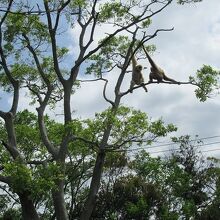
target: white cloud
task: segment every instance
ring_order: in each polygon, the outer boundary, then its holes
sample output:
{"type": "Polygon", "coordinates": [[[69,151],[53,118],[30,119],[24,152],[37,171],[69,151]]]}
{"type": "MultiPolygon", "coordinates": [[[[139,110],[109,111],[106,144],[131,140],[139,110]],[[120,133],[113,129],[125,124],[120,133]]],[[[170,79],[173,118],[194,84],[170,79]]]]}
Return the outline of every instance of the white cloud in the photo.
{"type": "MultiPolygon", "coordinates": [[[[153,33],[156,28],[169,28],[174,27],[174,31],[171,32],[159,33],[158,36],[149,43],[155,43],[158,49],[152,57],[160,66],[164,68],[169,76],[182,81],[188,81],[188,76],[194,74],[197,69],[201,68],[203,64],[208,64],[216,68],[220,68],[219,58],[220,44],[220,14],[216,12],[220,11],[219,0],[213,0],[212,2],[208,1],[204,1],[198,4],[188,4],[184,6],[173,5],[157,15],[153,20],[153,24],[149,32],[153,33]]],[[[178,135],[190,134],[194,135],[198,134],[202,137],[216,135],[220,134],[220,122],[219,111],[220,107],[219,96],[204,103],[201,103],[195,98],[193,86],[187,85],[175,86],[177,85],[158,85],[149,85],[149,93],[145,93],[141,88],[123,98],[122,103],[147,112],[150,117],[154,118],[158,118],[162,116],[167,123],[173,123],[178,125],[178,135]]],[[[90,115],[94,112],[99,111],[105,108],[106,104],[101,95],[102,90],[96,85],[91,84],[81,88],[73,100],[77,109],[80,114],[90,115]]],[[[111,82],[109,90],[113,91],[117,73],[113,73],[109,78],[111,82]]],[[[130,74],[128,74],[124,83],[124,89],[129,87],[130,74]]],[[[148,62],[142,62],[143,65],[148,68],[145,72],[145,79],[148,79],[146,72],[150,72],[148,62]]],[[[100,32],[97,39],[100,37],[100,32]]]]}
{"type": "MultiPolygon", "coordinates": [[[[187,81],[189,75],[193,75],[204,64],[209,64],[214,67],[220,69],[219,55],[220,47],[220,7],[219,0],[215,0],[209,1],[205,0],[201,3],[195,4],[187,4],[183,6],[175,5],[169,7],[154,17],[152,26],[149,30],[149,34],[154,32],[158,28],[170,28],[174,27],[174,31],[161,33],[148,44],[154,43],[158,50],[154,53],[153,58],[163,68],[169,76],[182,81],[187,81]]],[[[200,103],[195,97],[194,92],[195,87],[188,85],[160,85],[154,84],[148,86],[149,92],[147,93],[141,88],[128,95],[122,99],[122,103],[141,110],[147,112],[150,117],[155,118],[159,118],[162,116],[167,123],[173,123],[178,125],[178,135],[190,134],[194,135],[197,134],[203,137],[216,135],[220,135],[220,116],[219,118],[220,103],[219,96],[204,103],[200,103]]],[[[73,115],[75,117],[93,117],[95,113],[103,110],[110,105],[102,97],[103,82],[91,82],[89,83],[82,83],[81,87],[73,96],[71,100],[72,109],[76,111],[73,115]]],[[[77,56],[79,50],[76,37],[80,31],[80,27],[76,25],[73,29],[68,31],[68,38],[73,40],[69,43],[70,55],[77,56]]],[[[114,88],[118,75],[116,71],[107,76],[109,82],[107,90],[107,96],[111,98],[114,96],[114,88]]],[[[93,44],[90,49],[97,45],[97,42],[104,37],[105,33],[114,30],[109,26],[107,27],[99,27],[95,32],[95,38],[93,44]]],[[[30,99],[22,92],[19,107],[20,110],[28,107],[30,99]]],[[[129,72],[125,78],[123,85],[123,91],[129,87],[131,75],[129,72]]],[[[145,81],[148,81],[149,65],[147,61],[141,63],[147,68],[144,72],[145,81]]],[[[54,112],[47,111],[55,117],[55,113],[62,114],[62,107],[58,107],[54,112]]],[[[84,77],[82,72],[79,77],[84,77]]],[[[30,108],[35,112],[35,107],[30,108]]],[[[58,117],[61,121],[62,116],[58,117]]],[[[85,36],[88,40],[88,35],[85,36]]]]}

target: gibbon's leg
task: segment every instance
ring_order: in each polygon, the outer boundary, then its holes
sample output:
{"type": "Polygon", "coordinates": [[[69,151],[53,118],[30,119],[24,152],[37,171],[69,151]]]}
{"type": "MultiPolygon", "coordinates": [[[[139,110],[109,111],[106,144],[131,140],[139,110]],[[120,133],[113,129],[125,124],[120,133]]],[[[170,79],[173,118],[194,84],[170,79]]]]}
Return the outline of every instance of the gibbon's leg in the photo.
{"type": "MultiPolygon", "coordinates": [[[[131,89],[130,93],[133,93],[133,90],[132,90],[135,84],[136,84],[132,79],[130,85],[130,91],[131,89]]],[[[145,92],[148,92],[148,90],[145,85],[143,81],[140,85],[144,88],[145,92]]]]}
{"type": "Polygon", "coordinates": [[[168,77],[164,74],[163,75],[163,79],[167,81],[168,81],[179,84],[180,86],[180,82],[178,82],[175,80],[168,77]]]}
{"type": "Polygon", "coordinates": [[[140,83],[141,81],[140,86],[141,84],[144,89],[146,93],[147,91],[148,93],[148,90],[145,85],[144,82],[144,78],[141,72],[141,76],[140,83]]]}
{"type": "Polygon", "coordinates": [[[137,61],[134,54],[133,53],[132,60],[132,79],[130,85],[130,91],[131,89],[130,93],[131,93],[134,91],[132,90],[135,84],[140,85],[144,88],[146,92],[148,91],[145,85],[144,84],[144,79],[142,73],[142,71],[141,73],[143,67],[142,66],[137,64],[137,61]]]}
{"type": "Polygon", "coordinates": [[[130,86],[130,91],[131,89],[130,93],[134,92],[132,91],[134,90],[132,90],[135,84],[136,83],[132,80],[131,79],[130,86]]]}
{"type": "Polygon", "coordinates": [[[158,83],[162,82],[163,76],[161,76],[159,72],[156,70],[155,72],[155,69],[153,73],[152,71],[149,76],[149,82],[152,83],[153,81],[154,78],[157,82],[158,83]]]}
{"type": "Polygon", "coordinates": [[[149,83],[152,83],[153,81],[153,77],[151,72],[149,75],[149,83]]]}
{"type": "Polygon", "coordinates": [[[141,84],[145,91],[146,92],[148,92],[148,90],[145,85],[143,81],[141,84]]]}

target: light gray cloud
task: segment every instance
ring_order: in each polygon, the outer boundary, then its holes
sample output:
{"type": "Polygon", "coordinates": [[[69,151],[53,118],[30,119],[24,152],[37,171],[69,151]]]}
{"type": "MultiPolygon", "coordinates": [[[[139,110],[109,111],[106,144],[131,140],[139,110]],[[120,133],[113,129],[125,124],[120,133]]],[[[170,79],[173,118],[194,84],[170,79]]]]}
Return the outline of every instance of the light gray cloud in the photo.
{"type": "MultiPolygon", "coordinates": [[[[174,27],[174,31],[170,32],[161,33],[149,43],[154,43],[158,49],[152,57],[159,65],[165,69],[168,74],[178,80],[184,81],[188,81],[189,75],[193,75],[204,63],[220,69],[219,57],[220,51],[220,15],[218,12],[220,8],[219,0],[205,1],[198,4],[188,4],[184,6],[173,5],[157,15],[153,20],[152,26],[149,31],[153,33],[156,28],[169,28],[174,27]]],[[[122,103],[129,106],[140,109],[148,113],[149,116],[156,119],[162,117],[168,123],[175,123],[178,127],[178,135],[190,134],[194,135],[197,134],[203,137],[220,134],[220,120],[219,113],[220,107],[219,96],[204,103],[200,103],[195,97],[193,86],[187,85],[154,85],[149,85],[149,92],[145,93],[141,88],[123,98],[122,103]]],[[[93,116],[95,112],[99,112],[107,106],[101,95],[102,89],[95,84],[81,87],[73,101],[80,115],[93,116]]],[[[117,77],[117,72],[108,75],[109,82],[108,90],[111,97],[117,77]]],[[[126,90],[129,86],[129,82],[131,75],[128,73],[122,87],[126,90]]],[[[147,62],[142,62],[143,65],[148,67],[145,73],[149,71],[149,66],[147,62]]],[[[148,77],[146,73],[145,77],[146,81],[148,77]]]]}
{"type": "MultiPolygon", "coordinates": [[[[168,7],[163,11],[153,18],[153,23],[149,30],[149,34],[154,32],[158,28],[174,28],[173,32],[161,32],[148,44],[155,44],[158,50],[153,54],[153,58],[162,67],[163,67],[169,76],[178,80],[187,81],[189,76],[194,74],[204,64],[209,64],[214,67],[220,69],[220,12],[220,4],[219,0],[205,0],[201,3],[195,4],[187,4],[183,6],[175,5],[168,7]]],[[[220,119],[219,115],[220,105],[220,100],[218,96],[204,103],[200,103],[196,98],[194,94],[194,87],[189,85],[168,85],[154,84],[148,86],[149,92],[147,93],[141,88],[128,95],[122,99],[122,104],[139,109],[148,113],[149,117],[156,119],[163,117],[164,121],[168,123],[175,123],[178,127],[178,135],[192,134],[193,135],[197,134],[202,137],[206,137],[220,134],[220,119]]],[[[103,82],[91,82],[89,83],[82,83],[80,89],[76,91],[71,100],[72,108],[74,112],[73,116],[82,118],[93,117],[96,112],[101,112],[109,106],[102,96],[103,82]]],[[[68,39],[70,52],[70,56],[77,56],[78,47],[76,37],[80,30],[76,25],[73,30],[68,30],[68,39]]],[[[114,87],[119,73],[115,71],[105,77],[109,80],[107,91],[107,95],[110,99],[114,97],[114,87]]],[[[101,27],[95,32],[96,37],[92,47],[96,46],[99,39],[103,37],[105,33],[111,31],[111,26],[105,27],[101,27]]],[[[59,120],[63,120],[62,102],[54,111],[47,109],[47,113],[59,120]]],[[[21,94],[21,101],[19,105],[19,111],[28,107],[30,100],[24,90],[21,94]]],[[[123,85],[124,92],[129,88],[131,73],[127,73],[123,85]]],[[[146,82],[148,80],[149,66],[148,61],[140,61],[147,69],[143,71],[146,82]]],[[[1,107],[12,100],[6,100],[4,95],[3,99],[0,101],[1,107]]],[[[36,106],[32,106],[30,110],[35,111],[36,106]]],[[[83,71],[83,67],[80,76],[84,79],[83,71]]]]}

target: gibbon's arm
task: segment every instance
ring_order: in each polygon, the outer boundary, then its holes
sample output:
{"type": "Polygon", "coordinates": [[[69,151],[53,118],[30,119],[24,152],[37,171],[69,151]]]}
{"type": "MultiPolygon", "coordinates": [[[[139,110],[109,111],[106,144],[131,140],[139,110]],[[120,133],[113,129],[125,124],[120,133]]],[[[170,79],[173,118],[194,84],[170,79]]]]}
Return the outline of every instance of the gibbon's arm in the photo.
{"type": "MultiPolygon", "coordinates": [[[[137,65],[137,61],[135,57],[135,54],[133,54],[132,57],[132,68],[134,69],[137,65]]],[[[130,52],[133,53],[133,52],[134,51],[130,52]]]]}
{"type": "Polygon", "coordinates": [[[158,69],[158,67],[152,59],[146,50],[144,46],[143,47],[144,51],[150,63],[153,68],[158,69]]]}
{"type": "Polygon", "coordinates": [[[151,67],[150,80],[151,82],[154,79],[158,80],[159,83],[159,81],[161,82],[163,78],[165,81],[169,81],[175,83],[180,84],[180,82],[178,82],[175,80],[166,76],[165,72],[159,67],[157,66],[147,52],[144,46],[143,47],[144,51],[150,63],[152,68],[151,67]]]}

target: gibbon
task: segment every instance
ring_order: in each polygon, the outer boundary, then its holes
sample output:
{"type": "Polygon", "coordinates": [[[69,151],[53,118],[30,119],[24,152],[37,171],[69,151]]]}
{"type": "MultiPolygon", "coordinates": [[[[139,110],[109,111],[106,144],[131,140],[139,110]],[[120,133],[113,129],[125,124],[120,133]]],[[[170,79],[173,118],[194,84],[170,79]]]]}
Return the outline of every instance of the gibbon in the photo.
{"type": "Polygon", "coordinates": [[[149,55],[144,46],[143,47],[144,51],[151,65],[151,71],[149,77],[149,82],[153,82],[153,79],[157,80],[158,83],[164,81],[162,80],[168,81],[179,84],[181,83],[176,81],[175,80],[170,78],[166,76],[164,71],[159,67],[158,67],[149,55]]]}
{"type": "Polygon", "coordinates": [[[143,69],[142,65],[137,64],[137,61],[134,54],[132,57],[132,79],[130,85],[131,93],[133,92],[132,90],[135,84],[138,85],[142,85],[143,89],[144,87],[145,92],[149,92],[148,91],[145,85],[144,84],[144,78],[142,73],[142,69],[143,69]]]}

